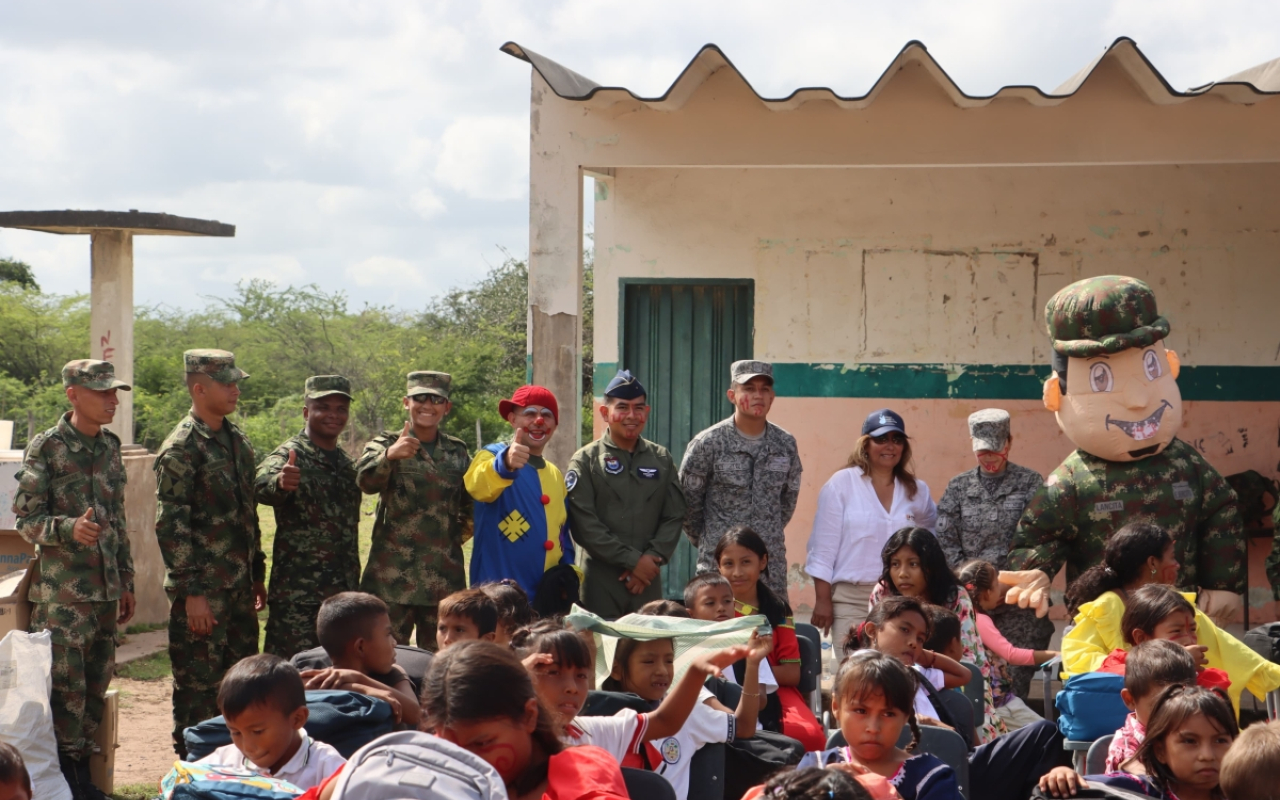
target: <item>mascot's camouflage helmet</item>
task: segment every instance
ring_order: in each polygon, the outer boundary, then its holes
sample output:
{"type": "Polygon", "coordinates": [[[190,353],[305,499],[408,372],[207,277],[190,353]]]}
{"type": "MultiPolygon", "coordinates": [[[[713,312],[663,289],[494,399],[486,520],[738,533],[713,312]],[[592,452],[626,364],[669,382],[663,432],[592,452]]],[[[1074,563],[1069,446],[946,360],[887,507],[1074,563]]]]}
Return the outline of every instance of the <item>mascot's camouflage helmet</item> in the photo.
{"type": "Polygon", "coordinates": [[[1057,292],[1046,304],[1045,316],[1054,351],[1061,356],[1072,358],[1086,358],[1150,345],[1165,338],[1170,329],[1167,319],[1159,315],[1154,294],[1149,285],[1141,280],[1122,276],[1099,276],[1078,281],[1057,292]]]}

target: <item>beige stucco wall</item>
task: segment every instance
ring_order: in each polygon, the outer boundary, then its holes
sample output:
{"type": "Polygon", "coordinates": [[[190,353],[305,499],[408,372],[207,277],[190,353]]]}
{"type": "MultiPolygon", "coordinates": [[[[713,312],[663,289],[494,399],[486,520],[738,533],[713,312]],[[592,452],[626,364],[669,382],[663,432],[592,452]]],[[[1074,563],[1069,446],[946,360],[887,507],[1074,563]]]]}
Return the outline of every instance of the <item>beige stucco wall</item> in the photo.
{"type": "Polygon", "coordinates": [[[135,594],[137,605],[133,622],[139,624],[165,622],[169,615],[169,603],[163,588],[165,569],[155,534],[155,525],[157,504],[155,475],[153,469],[155,455],[143,452],[136,455],[126,453],[124,461],[128,481],[126,495],[126,515],[130,547],[135,569],[135,594]]]}
{"type": "Polygon", "coordinates": [[[1047,364],[1049,350],[1043,322],[1043,305],[1054,292],[1082,276],[1122,273],[1150,281],[1173,328],[1167,343],[1189,364],[1275,365],[1280,337],[1274,303],[1280,289],[1280,164],[1233,165],[912,169],[618,169],[596,191],[595,353],[597,361],[617,361],[618,277],[749,278],[756,280],[756,356],[779,361],[854,363],[917,363],[1047,364]]]}

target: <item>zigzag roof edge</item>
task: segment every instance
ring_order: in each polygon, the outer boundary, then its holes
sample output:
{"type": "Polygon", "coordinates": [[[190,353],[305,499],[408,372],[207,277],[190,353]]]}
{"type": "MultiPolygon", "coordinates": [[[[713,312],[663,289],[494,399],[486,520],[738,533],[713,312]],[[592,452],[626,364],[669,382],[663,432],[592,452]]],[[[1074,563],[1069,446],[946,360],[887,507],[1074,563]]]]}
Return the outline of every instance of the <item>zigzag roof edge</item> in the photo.
{"type": "Polygon", "coordinates": [[[988,95],[970,95],[961,89],[921,42],[914,40],[907,42],[864,95],[842,96],[829,87],[799,87],[784,97],[770,98],[760,94],[719,46],[707,43],[700,49],[663,94],[655,97],[644,97],[623,86],[604,86],[512,41],[504,43],[499,50],[531,64],[558,97],[572,101],[586,101],[616,95],[618,100],[627,98],[663,109],[679,108],[710,75],[726,66],[764,103],[779,110],[792,109],[810,100],[828,99],[845,108],[866,108],[901,66],[911,61],[918,61],[959,107],[980,107],[1003,97],[1017,98],[1038,106],[1056,105],[1074,95],[1105,59],[1117,59],[1151,101],[1160,104],[1178,103],[1205,94],[1218,94],[1231,102],[1245,103],[1280,94],[1280,82],[1265,80],[1261,88],[1240,77],[1273,76],[1278,59],[1240,72],[1223,81],[1211,83],[1184,91],[1175,90],[1129,37],[1119,37],[1099,55],[1060,86],[1048,93],[1035,86],[1020,84],[1007,85],[988,95]]]}

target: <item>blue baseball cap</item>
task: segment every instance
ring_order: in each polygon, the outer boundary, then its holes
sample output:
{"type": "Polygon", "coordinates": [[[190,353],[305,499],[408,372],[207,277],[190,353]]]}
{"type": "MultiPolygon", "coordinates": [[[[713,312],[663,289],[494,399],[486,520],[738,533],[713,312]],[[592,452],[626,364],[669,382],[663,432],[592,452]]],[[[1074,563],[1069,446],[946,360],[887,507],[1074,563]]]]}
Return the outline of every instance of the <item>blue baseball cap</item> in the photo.
{"type": "Polygon", "coordinates": [[[870,414],[863,423],[862,434],[876,437],[892,432],[896,432],[906,436],[903,418],[891,409],[881,409],[870,414]]]}

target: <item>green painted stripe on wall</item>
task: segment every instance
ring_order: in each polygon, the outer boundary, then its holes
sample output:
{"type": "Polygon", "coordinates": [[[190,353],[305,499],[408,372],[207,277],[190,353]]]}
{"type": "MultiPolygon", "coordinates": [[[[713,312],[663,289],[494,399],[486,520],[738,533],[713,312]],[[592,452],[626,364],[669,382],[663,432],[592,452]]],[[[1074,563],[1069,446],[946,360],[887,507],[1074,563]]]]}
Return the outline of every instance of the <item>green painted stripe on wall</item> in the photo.
{"type": "MultiPolygon", "coordinates": [[[[1035,400],[1041,398],[1043,381],[1049,376],[1049,366],[968,364],[964,365],[928,364],[866,364],[854,366],[827,363],[777,362],[774,366],[778,397],[917,398],[987,399],[1000,400],[1035,400]]],[[[1183,366],[1177,382],[1184,399],[1223,401],[1280,401],[1280,367],[1234,366],[1183,366]]],[[[593,371],[593,389],[595,396],[600,397],[619,367],[613,362],[598,362],[593,371]]]]}

